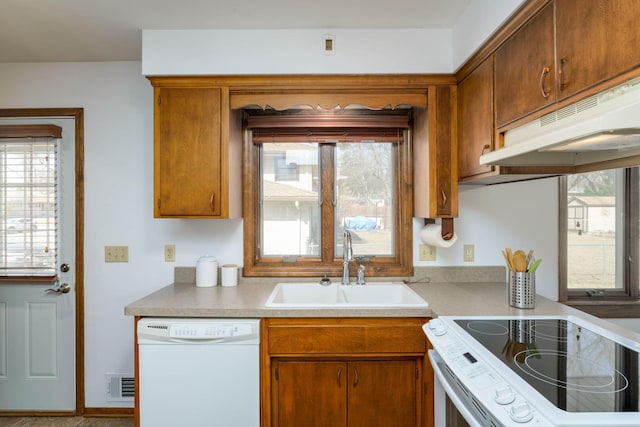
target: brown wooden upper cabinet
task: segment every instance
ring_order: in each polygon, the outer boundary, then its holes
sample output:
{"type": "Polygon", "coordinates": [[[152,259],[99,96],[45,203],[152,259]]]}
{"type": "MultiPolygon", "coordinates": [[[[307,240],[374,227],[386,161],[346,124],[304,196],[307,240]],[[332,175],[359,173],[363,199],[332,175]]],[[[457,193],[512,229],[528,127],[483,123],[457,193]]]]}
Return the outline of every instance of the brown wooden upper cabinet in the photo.
{"type": "Polygon", "coordinates": [[[491,173],[495,169],[490,166],[480,165],[479,159],[482,154],[493,150],[494,130],[493,77],[493,57],[489,57],[463,80],[458,87],[458,152],[459,164],[458,173],[460,181],[477,178],[491,173]]]}
{"type": "Polygon", "coordinates": [[[159,87],[154,88],[155,103],[154,114],[154,217],[203,218],[228,218],[240,215],[240,194],[230,194],[231,183],[229,161],[230,150],[229,127],[228,89],[219,87],[159,87]],[[236,204],[230,203],[230,196],[232,200],[238,199],[236,204]]]}
{"type": "Polygon", "coordinates": [[[242,216],[242,112],[244,108],[274,108],[278,110],[306,106],[329,108],[359,105],[375,109],[412,105],[416,113],[414,121],[414,160],[414,190],[420,194],[417,204],[420,208],[419,218],[450,218],[458,215],[457,172],[456,86],[454,77],[449,75],[392,75],[336,76],[148,76],[154,90],[154,216],[158,218],[234,218],[242,216]]]}
{"type": "Polygon", "coordinates": [[[640,3],[636,0],[555,0],[556,8],[555,12],[558,85],[558,100],[562,99],[637,67],[640,63],[640,32],[638,28],[640,17],[640,3]]]}
{"type": "Polygon", "coordinates": [[[556,99],[556,95],[554,79],[555,68],[554,53],[554,3],[550,3],[530,20],[512,36],[495,52],[495,84],[496,124],[498,128],[530,113],[553,103],[556,99]]]}
{"type": "Polygon", "coordinates": [[[430,87],[428,93],[428,109],[420,108],[414,108],[414,145],[413,149],[414,175],[413,189],[414,193],[414,216],[421,218],[453,218],[458,216],[458,189],[457,184],[458,170],[458,147],[456,122],[457,118],[457,88],[451,85],[430,87]]]}
{"type": "Polygon", "coordinates": [[[636,49],[640,41],[640,32],[636,29],[640,18],[640,8],[637,0],[553,0],[546,5],[507,40],[495,53],[495,82],[496,126],[500,128],[531,113],[612,79],[640,65],[640,50],[636,49]]]}

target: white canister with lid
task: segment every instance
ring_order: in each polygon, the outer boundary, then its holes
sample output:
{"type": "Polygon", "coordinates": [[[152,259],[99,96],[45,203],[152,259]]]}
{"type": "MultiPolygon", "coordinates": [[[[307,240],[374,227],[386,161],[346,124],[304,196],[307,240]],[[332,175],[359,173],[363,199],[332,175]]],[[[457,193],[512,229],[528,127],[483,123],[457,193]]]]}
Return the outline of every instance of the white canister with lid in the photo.
{"type": "Polygon", "coordinates": [[[209,287],[217,285],[218,268],[218,264],[216,258],[212,256],[206,255],[201,257],[197,260],[196,267],[196,287],[209,287]]]}

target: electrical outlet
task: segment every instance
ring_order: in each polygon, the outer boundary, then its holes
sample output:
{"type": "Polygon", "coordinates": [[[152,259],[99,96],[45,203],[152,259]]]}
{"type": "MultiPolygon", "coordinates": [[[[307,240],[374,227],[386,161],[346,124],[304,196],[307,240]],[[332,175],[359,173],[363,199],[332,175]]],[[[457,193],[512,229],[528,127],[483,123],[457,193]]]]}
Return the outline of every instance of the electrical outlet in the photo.
{"type": "Polygon", "coordinates": [[[175,262],[176,260],[175,256],[176,258],[175,246],[174,244],[166,244],[164,247],[164,254],[165,262],[175,262]]]}
{"type": "Polygon", "coordinates": [[[128,262],[128,246],[105,246],[105,262],[124,262],[124,263],[128,262]]]}
{"type": "Polygon", "coordinates": [[[463,262],[473,262],[474,260],[474,255],[475,249],[473,244],[465,244],[463,248],[463,262]]]}
{"type": "Polygon", "coordinates": [[[424,244],[420,244],[419,247],[419,260],[422,261],[435,261],[436,259],[436,247],[430,245],[424,244]]]}

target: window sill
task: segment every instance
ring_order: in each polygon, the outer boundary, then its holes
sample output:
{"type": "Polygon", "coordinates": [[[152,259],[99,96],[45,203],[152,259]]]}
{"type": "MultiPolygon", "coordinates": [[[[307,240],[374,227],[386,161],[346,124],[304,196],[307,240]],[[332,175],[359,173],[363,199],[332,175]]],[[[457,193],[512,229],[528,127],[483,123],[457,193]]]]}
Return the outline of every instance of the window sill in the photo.
{"type": "Polygon", "coordinates": [[[600,318],[640,318],[640,300],[632,299],[626,300],[599,300],[577,300],[563,301],[564,304],[600,318]]]}

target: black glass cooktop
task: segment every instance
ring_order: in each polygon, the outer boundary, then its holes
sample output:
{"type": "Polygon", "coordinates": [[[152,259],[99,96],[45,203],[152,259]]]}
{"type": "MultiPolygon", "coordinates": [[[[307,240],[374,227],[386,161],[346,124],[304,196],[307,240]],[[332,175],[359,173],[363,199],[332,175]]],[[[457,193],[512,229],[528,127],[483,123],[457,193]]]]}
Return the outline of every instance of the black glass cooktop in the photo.
{"type": "Polygon", "coordinates": [[[637,412],[639,408],[639,353],[587,329],[564,319],[529,319],[523,320],[501,319],[459,319],[454,321],[517,374],[560,409],[570,412],[637,412]]]}

